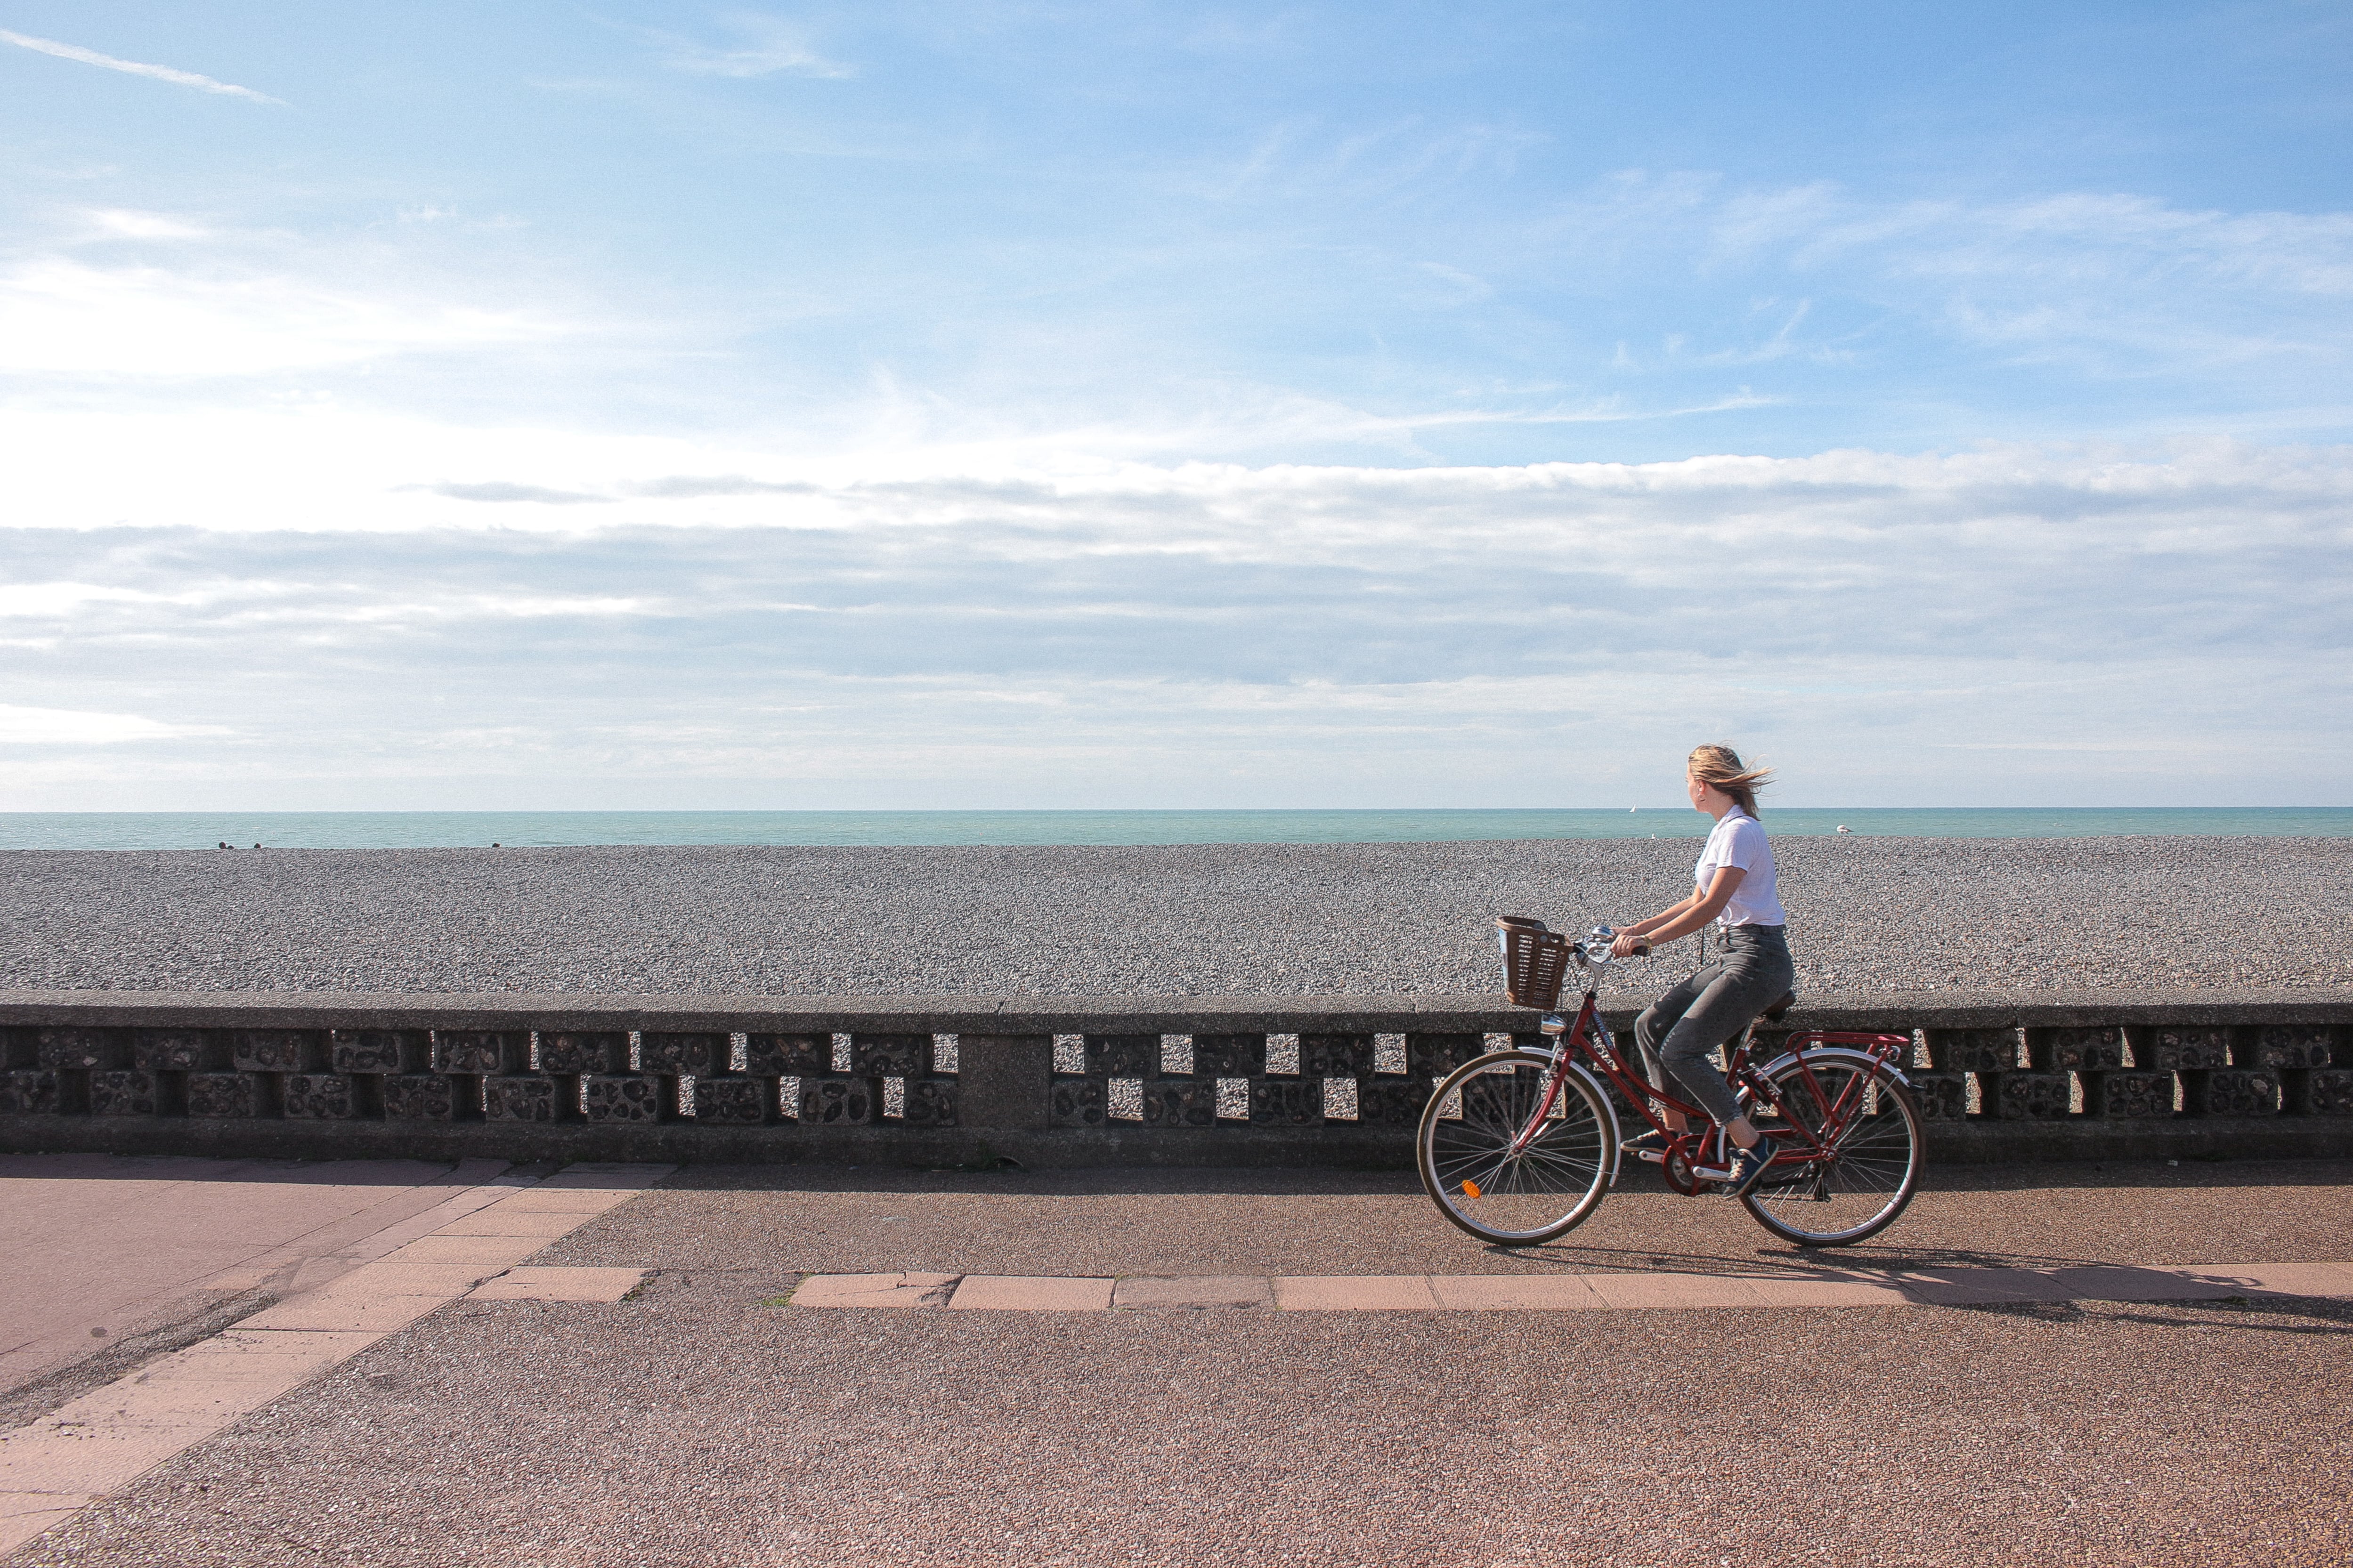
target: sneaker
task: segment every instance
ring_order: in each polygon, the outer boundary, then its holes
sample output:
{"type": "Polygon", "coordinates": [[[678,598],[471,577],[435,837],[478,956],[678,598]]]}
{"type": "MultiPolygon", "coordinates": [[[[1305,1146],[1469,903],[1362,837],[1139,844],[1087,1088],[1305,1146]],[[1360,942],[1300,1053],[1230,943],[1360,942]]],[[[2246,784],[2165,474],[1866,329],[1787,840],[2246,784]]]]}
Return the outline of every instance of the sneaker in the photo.
{"type": "Polygon", "coordinates": [[[1723,1190],[1727,1196],[1736,1198],[1745,1195],[1757,1187],[1774,1157],[1773,1140],[1764,1138],[1752,1149],[1736,1151],[1725,1178],[1723,1190]]]}
{"type": "Polygon", "coordinates": [[[1641,1160],[1655,1163],[1662,1162],[1670,1146],[1668,1135],[1655,1129],[1625,1140],[1621,1143],[1622,1150],[1641,1160]]]}

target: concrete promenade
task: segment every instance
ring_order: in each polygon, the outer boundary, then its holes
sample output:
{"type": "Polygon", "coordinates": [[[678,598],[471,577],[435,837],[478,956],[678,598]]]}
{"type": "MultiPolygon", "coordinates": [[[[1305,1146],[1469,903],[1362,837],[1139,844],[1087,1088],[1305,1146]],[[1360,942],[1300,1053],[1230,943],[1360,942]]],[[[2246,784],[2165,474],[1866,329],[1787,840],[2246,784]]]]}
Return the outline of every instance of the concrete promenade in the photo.
{"type": "Polygon", "coordinates": [[[9,1244],[8,1435],[0,1440],[0,1548],[8,1564],[1198,1563],[2339,1563],[2353,1556],[2353,1162],[2246,1162],[1946,1171],[1876,1243],[1810,1257],[1778,1243],[1730,1202],[1676,1198],[1641,1173],[1560,1243],[1511,1254],[1484,1249],[1444,1225],[1407,1177],[1322,1172],[1119,1171],[978,1174],[816,1167],[450,1167],[16,1156],[0,1164],[0,1233],[9,1244]]]}

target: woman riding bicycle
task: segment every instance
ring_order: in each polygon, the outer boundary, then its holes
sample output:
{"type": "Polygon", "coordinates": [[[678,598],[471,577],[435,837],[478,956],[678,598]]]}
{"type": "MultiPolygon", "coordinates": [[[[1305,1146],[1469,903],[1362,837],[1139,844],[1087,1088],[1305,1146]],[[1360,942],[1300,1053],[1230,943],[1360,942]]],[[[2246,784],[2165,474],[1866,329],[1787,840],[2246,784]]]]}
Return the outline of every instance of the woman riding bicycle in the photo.
{"type": "MultiPolygon", "coordinates": [[[[1795,973],[1786,940],[1786,915],[1777,897],[1772,853],[1757,815],[1755,791],[1771,780],[1768,769],[1746,769],[1731,747],[1710,744],[1694,748],[1686,765],[1689,799],[1716,823],[1694,868],[1693,894],[1655,916],[1618,930],[1611,951],[1628,957],[1697,931],[1714,920],[1722,929],[1723,956],[1674,986],[1639,1016],[1636,1036],[1653,1086],[1677,1085],[1724,1129],[1737,1151],[1724,1185],[1735,1198],[1754,1188],[1771,1160],[1758,1129],[1740,1111],[1734,1089],[1711,1059],[1712,1053],[1793,989],[1795,973]]],[[[1626,1143],[1634,1152],[1663,1153],[1667,1139],[1654,1131],[1626,1143]]],[[[1669,1110],[1665,1118],[1677,1133],[1689,1131],[1685,1117],[1669,1110]]]]}

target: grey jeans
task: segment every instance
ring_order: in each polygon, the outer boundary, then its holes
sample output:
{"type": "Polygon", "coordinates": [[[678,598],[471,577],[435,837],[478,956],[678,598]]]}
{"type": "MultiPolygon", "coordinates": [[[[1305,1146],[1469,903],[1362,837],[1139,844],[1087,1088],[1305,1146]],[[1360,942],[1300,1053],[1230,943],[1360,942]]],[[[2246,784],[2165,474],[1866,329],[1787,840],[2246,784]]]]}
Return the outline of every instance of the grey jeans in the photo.
{"type": "Polygon", "coordinates": [[[1724,954],[1671,989],[1639,1016],[1635,1034],[1653,1086],[1676,1085],[1719,1124],[1727,1124],[1741,1114],[1732,1086],[1709,1058],[1717,1047],[1726,1044],[1767,1006],[1793,989],[1795,975],[1783,926],[1742,925],[1724,929],[1724,954]]]}

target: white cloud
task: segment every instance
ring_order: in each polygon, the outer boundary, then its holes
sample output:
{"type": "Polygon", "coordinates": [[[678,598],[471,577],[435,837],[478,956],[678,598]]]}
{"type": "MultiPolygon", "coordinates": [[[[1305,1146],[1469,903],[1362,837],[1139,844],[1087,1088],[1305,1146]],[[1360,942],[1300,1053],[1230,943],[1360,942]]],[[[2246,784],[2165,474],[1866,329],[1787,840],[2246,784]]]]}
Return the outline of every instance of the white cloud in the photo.
{"type": "Polygon", "coordinates": [[[221,727],[167,724],[135,715],[27,707],[0,704],[0,744],[87,746],[174,739],[186,736],[217,735],[230,732],[221,727]]]}
{"type": "Polygon", "coordinates": [[[257,102],[277,104],[282,101],[249,89],[223,82],[202,75],[162,66],[127,60],[80,47],[0,29],[0,42],[70,60],[198,89],[206,92],[241,98],[257,102]]]}
{"type": "Polygon", "coordinates": [[[123,209],[95,209],[86,214],[93,227],[101,236],[143,240],[173,240],[207,237],[209,230],[167,214],[123,209]]]}
{"type": "Polygon", "coordinates": [[[70,616],[86,605],[104,603],[156,603],[167,596],[137,589],[75,582],[52,582],[48,583],[0,584],[0,617],[56,618],[70,616]]]}
{"type": "Polygon", "coordinates": [[[639,35],[661,47],[667,65],[686,73],[738,79],[754,79],[778,74],[823,79],[846,79],[857,74],[852,67],[824,58],[812,50],[798,29],[774,18],[740,13],[725,20],[743,41],[733,47],[708,46],[671,32],[638,28],[639,35]]]}
{"type": "MultiPolygon", "coordinates": [[[[19,576],[45,641],[18,658],[24,700],[72,710],[166,712],[236,729],[235,741],[185,740],[171,753],[187,775],[335,778],[657,779],[670,804],[696,805],[698,781],[786,780],[771,804],[1589,804],[1625,795],[1651,758],[1721,733],[1790,764],[1812,803],[2337,800],[2353,766],[2353,448],[1993,447],[1949,455],[1840,451],[1796,460],[1725,454],[1670,462],[1439,468],[1143,463],[1017,452],[862,451],[797,459],[748,448],[504,431],[393,431],[332,414],[289,420],[274,448],[304,454],[303,504],[264,506],[231,489],[239,529],[19,532],[11,552],[47,563],[19,576]],[[491,505],[365,484],[419,468],[514,477],[470,482],[613,497],[601,506],[491,505]]],[[[169,496],[206,490],[173,473],[147,522],[170,523],[169,496]]]]}
{"type": "Polygon", "coordinates": [[[474,350],[546,340],[564,334],[564,324],[533,312],[350,291],[280,274],[204,272],[153,266],[105,268],[55,256],[29,260],[0,274],[0,374],[107,377],[244,376],[350,364],[402,353],[474,350]]]}

